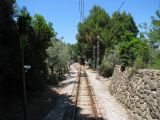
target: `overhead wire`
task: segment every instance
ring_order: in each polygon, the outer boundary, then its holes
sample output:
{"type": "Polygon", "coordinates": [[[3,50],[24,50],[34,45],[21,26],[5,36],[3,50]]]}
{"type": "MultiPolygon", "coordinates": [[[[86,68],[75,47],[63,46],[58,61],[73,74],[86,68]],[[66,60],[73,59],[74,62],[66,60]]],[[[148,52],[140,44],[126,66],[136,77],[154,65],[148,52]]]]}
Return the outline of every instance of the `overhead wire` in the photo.
{"type": "Polygon", "coordinates": [[[79,0],[79,6],[80,18],[80,22],[82,22],[84,18],[84,0],[79,0]]]}
{"type": "MultiPolygon", "coordinates": [[[[118,12],[119,14],[120,10],[126,1],[127,0],[124,0],[121,4],[119,8],[118,7],[118,12]]],[[[111,39],[113,39],[114,35],[115,37],[116,35],[119,31],[119,30],[115,32],[114,33],[112,37],[111,35],[111,39]]]]}
{"type": "Polygon", "coordinates": [[[122,7],[126,1],[127,0],[124,0],[118,9],[118,13],[122,7]]]}

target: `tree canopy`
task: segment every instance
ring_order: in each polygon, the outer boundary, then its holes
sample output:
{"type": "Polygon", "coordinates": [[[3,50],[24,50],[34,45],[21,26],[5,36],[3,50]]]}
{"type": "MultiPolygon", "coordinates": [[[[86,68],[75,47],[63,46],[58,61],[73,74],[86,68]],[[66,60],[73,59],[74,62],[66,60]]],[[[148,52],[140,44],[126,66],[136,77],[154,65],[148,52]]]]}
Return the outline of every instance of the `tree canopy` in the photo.
{"type": "MultiPolygon", "coordinates": [[[[78,31],[77,36],[78,46],[81,56],[86,56],[87,60],[91,60],[93,65],[94,58],[93,53],[95,51],[97,51],[97,46],[99,41],[100,50],[99,48],[99,50],[100,64],[102,60],[105,57],[109,56],[114,49],[117,49],[121,43],[128,42],[132,41],[137,35],[138,33],[138,29],[131,14],[129,12],[128,14],[125,12],[119,13],[121,12],[114,12],[112,16],[110,17],[108,13],[102,8],[98,6],[94,6],[90,11],[90,14],[85,18],[83,22],[78,24],[78,31]]],[[[97,52],[95,52],[95,57],[97,57],[97,52]]]]}

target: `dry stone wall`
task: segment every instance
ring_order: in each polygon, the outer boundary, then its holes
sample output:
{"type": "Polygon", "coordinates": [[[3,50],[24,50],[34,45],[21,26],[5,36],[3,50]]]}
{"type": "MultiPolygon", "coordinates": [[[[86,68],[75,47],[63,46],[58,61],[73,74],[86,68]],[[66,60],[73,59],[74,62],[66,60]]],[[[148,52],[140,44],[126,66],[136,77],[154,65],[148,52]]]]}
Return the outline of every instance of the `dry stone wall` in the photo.
{"type": "Polygon", "coordinates": [[[112,77],[111,86],[110,86],[112,94],[115,95],[118,100],[125,106],[128,111],[129,115],[130,115],[132,120],[160,120],[160,70],[159,70],[139,69],[134,71],[132,69],[128,69],[121,73],[120,66],[115,66],[114,72],[112,77]]]}

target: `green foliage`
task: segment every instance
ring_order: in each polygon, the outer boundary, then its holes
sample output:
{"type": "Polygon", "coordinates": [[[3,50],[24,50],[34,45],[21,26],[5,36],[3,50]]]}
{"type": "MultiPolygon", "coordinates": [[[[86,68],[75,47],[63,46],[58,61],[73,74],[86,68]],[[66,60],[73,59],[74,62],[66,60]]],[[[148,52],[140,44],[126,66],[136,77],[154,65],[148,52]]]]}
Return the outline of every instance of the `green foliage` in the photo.
{"type": "Polygon", "coordinates": [[[118,50],[119,48],[119,55],[122,66],[123,71],[124,70],[126,66],[130,66],[130,67],[134,65],[137,68],[144,68],[147,63],[148,63],[149,59],[149,46],[148,46],[146,41],[141,41],[140,39],[136,38],[135,38],[129,42],[122,42],[119,47],[118,50]]]}
{"type": "Polygon", "coordinates": [[[106,50],[105,53],[105,55],[102,61],[102,65],[101,63],[99,70],[100,74],[106,77],[108,77],[112,76],[114,68],[115,65],[118,64],[119,64],[119,60],[117,51],[110,51],[106,50]]]}
{"type": "Polygon", "coordinates": [[[72,45],[70,45],[69,48],[69,53],[71,57],[71,62],[73,63],[74,62],[78,62],[78,57],[80,54],[78,50],[78,45],[76,44],[72,45]]]}
{"type": "MultiPolygon", "coordinates": [[[[106,51],[117,51],[119,52],[119,56],[116,57],[119,57],[123,70],[126,66],[133,66],[134,62],[136,58],[136,54],[135,52],[136,46],[134,45],[138,43],[137,42],[136,40],[133,40],[136,36],[138,32],[138,30],[132,16],[129,14],[124,13],[126,12],[121,13],[117,12],[114,12],[111,19],[111,30],[109,39],[111,39],[110,42],[110,46],[108,46],[106,47],[106,51]]],[[[109,55],[111,54],[107,54],[105,55],[109,55]]]]}
{"type": "Polygon", "coordinates": [[[52,73],[54,74],[50,74],[48,77],[48,84],[58,84],[58,74],[56,73],[52,73]]]}
{"type": "MultiPolygon", "coordinates": [[[[147,63],[147,68],[156,69],[160,69],[160,49],[155,49],[157,50],[152,51],[152,55],[149,55],[152,57],[148,64],[147,63]]],[[[150,49],[150,51],[151,51],[151,50],[150,49]]]]}
{"type": "Polygon", "coordinates": [[[160,56],[159,58],[155,58],[151,66],[150,63],[147,67],[147,68],[154,69],[158,69],[159,71],[160,67],[160,56]]]}
{"type": "MultiPolygon", "coordinates": [[[[111,29],[111,38],[114,43],[114,44],[118,44],[122,42],[123,41],[124,41],[123,37],[122,36],[129,34],[133,36],[133,38],[134,36],[135,38],[138,33],[138,29],[131,14],[126,14],[126,12],[121,13],[117,12],[114,12],[111,19],[112,26],[111,29]]],[[[127,40],[131,40],[129,39],[124,39],[127,40]]]]}
{"type": "Polygon", "coordinates": [[[90,11],[90,12],[89,16],[85,18],[85,20],[81,23],[78,24],[78,33],[76,37],[77,37],[78,44],[78,48],[82,55],[86,56],[87,59],[92,59],[93,61],[93,45],[97,46],[97,41],[101,42],[100,43],[100,57],[102,60],[105,50],[105,42],[108,41],[107,31],[109,31],[110,25],[110,19],[109,15],[105,12],[105,10],[98,6],[94,6],[90,11]],[[99,36],[100,38],[97,37],[99,36]]]}
{"type": "Polygon", "coordinates": [[[112,76],[114,68],[114,65],[107,60],[108,59],[103,59],[102,64],[100,66],[99,71],[102,76],[108,77],[112,76]]]}
{"type": "Polygon", "coordinates": [[[148,68],[154,68],[158,69],[159,67],[158,68],[159,62],[159,58],[157,52],[159,50],[160,44],[160,21],[159,23],[160,19],[160,10],[159,8],[156,12],[156,16],[152,17],[152,21],[150,29],[145,22],[143,25],[140,25],[140,28],[143,29],[144,32],[141,32],[141,36],[143,40],[147,41],[149,46],[148,52],[148,56],[145,57],[149,57],[149,61],[147,65],[148,68]]]}
{"type": "Polygon", "coordinates": [[[110,70],[115,64],[114,62],[119,60],[120,59],[122,66],[133,66],[134,62],[136,59],[136,55],[134,43],[137,40],[132,40],[137,37],[138,31],[138,29],[131,14],[127,14],[126,12],[121,13],[117,12],[114,12],[111,18],[106,11],[102,8],[98,6],[94,6],[90,11],[90,13],[88,17],[86,17],[84,21],[78,25],[78,35],[77,33],[78,48],[82,55],[85,55],[87,60],[90,60],[90,63],[93,63],[93,46],[95,46],[95,56],[97,56],[97,41],[99,41],[100,49],[100,54],[101,72],[105,72],[106,74],[107,69],[110,70]],[[119,56],[116,57],[118,58],[112,58],[116,60],[114,60],[110,61],[109,59],[111,56],[117,52],[114,52],[113,51],[119,51],[119,56]]]}
{"type": "Polygon", "coordinates": [[[150,41],[150,45],[154,46],[156,49],[159,45],[160,41],[160,9],[156,11],[156,17],[152,17],[152,27],[148,33],[149,41],[150,41]]]}
{"type": "MultiPolygon", "coordinates": [[[[55,76],[54,75],[57,71],[59,72],[66,69],[66,66],[69,64],[70,60],[69,46],[62,42],[62,41],[54,39],[52,39],[49,47],[48,47],[46,51],[48,56],[48,59],[47,57],[46,62],[51,71],[51,76],[55,76]]],[[[58,73],[57,73],[57,74],[61,75],[58,73]]],[[[59,77],[61,77],[60,75],[59,77]]]]}
{"type": "Polygon", "coordinates": [[[18,28],[13,18],[14,16],[14,10],[15,0],[1,0],[0,3],[0,88],[4,87],[16,87],[21,86],[21,68],[20,49],[19,42],[20,44],[19,37],[18,28]]]}
{"type": "Polygon", "coordinates": [[[1,86],[8,85],[15,87],[19,86],[20,87],[22,86],[21,82],[22,78],[21,55],[20,44],[20,40],[22,41],[22,38],[25,38],[22,43],[21,46],[23,43],[24,51],[24,64],[26,65],[30,65],[32,66],[30,70],[26,73],[25,72],[26,78],[26,84],[27,90],[35,89],[36,90],[45,84],[43,83],[46,82],[48,78],[48,66],[54,65],[55,69],[60,69],[67,64],[67,63],[70,58],[68,54],[68,46],[61,42],[56,42],[56,44],[52,49],[50,48],[50,44],[51,44],[50,40],[51,38],[55,38],[56,34],[56,33],[53,28],[51,23],[46,22],[45,18],[42,16],[38,14],[32,17],[28,12],[26,7],[23,7],[20,11],[16,11],[18,10],[15,6],[15,0],[3,0],[0,3],[0,38],[0,69],[1,67],[0,84],[1,86]],[[21,21],[23,25],[21,26],[18,25],[20,19],[16,20],[14,17],[15,13],[18,18],[22,17],[26,17],[25,21],[21,21]],[[46,50],[46,49],[51,49],[49,56],[46,50]],[[22,30],[22,26],[26,26],[26,30],[22,30]],[[46,59],[50,61],[46,63],[46,59]],[[22,37],[21,35],[25,36],[26,37],[22,37]],[[55,50],[58,49],[58,52],[55,50]],[[54,54],[51,53],[54,52],[54,54]]]}
{"type": "Polygon", "coordinates": [[[122,67],[123,71],[124,70],[126,66],[133,66],[134,62],[136,58],[136,53],[135,52],[138,46],[139,41],[136,39],[133,40],[129,42],[125,41],[121,43],[118,49],[119,49],[119,55],[122,67]]]}
{"type": "Polygon", "coordinates": [[[46,49],[47,49],[49,44],[50,38],[56,35],[51,25],[51,23],[47,23],[44,18],[43,16],[37,14],[33,17],[30,16],[29,13],[25,7],[22,8],[19,15],[20,16],[27,18],[24,24],[24,22],[22,24],[26,26],[26,28],[25,33],[20,34],[20,32],[24,32],[20,26],[17,25],[18,21],[17,21],[13,19],[14,13],[14,6],[13,8],[15,1],[13,0],[2,0],[4,1],[0,1],[0,11],[2,11],[0,14],[1,19],[0,20],[0,59],[0,66],[1,70],[3,70],[2,74],[0,78],[2,85],[7,84],[5,85],[11,84],[11,86],[19,87],[22,86],[21,82],[22,78],[21,57],[20,44],[20,40],[22,37],[21,35],[25,36],[26,39],[23,41],[24,51],[24,61],[25,65],[31,65],[32,67],[26,74],[26,81],[27,89],[32,89],[32,88],[36,89],[45,84],[43,84],[47,78],[48,71],[46,66],[45,59],[47,58],[46,49]]]}
{"type": "MultiPolygon", "coordinates": [[[[24,54],[25,60],[25,64],[28,64],[32,66],[31,70],[28,71],[26,79],[27,88],[30,89],[35,89],[40,87],[44,85],[44,83],[47,79],[48,72],[47,65],[45,62],[45,61],[47,57],[46,50],[47,49],[49,45],[50,39],[51,38],[56,35],[51,25],[51,24],[46,22],[43,16],[37,14],[32,18],[31,16],[30,19],[27,23],[27,32],[26,34],[27,38],[24,44],[24,50],[25,50],[24,54]]],[[[28,15],[29,17],[29,14],[28,15]]]]}
{"type": "Polygon", "coordinates": [[[135,68],[145,68],[146,67],[148,63],[150,58],[149,53],[149,47],[146,41],[140,41],[140,42],[136,51],[137,51],[136,54],[136,59],[134,65],[135,68]]]}

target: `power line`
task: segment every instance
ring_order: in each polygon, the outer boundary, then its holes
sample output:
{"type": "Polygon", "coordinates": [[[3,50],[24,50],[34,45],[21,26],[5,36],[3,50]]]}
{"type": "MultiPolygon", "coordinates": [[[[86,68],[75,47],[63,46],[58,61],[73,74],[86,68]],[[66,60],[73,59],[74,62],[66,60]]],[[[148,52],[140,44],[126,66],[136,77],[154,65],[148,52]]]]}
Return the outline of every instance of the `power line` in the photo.
{"type": "Polygon", "coordinates": [[[82,22],[84,18],[84,0],[79,0],[79,6],[80,18],[80,22],[82,22]]]}
{"type": "Polygon", "coordinates": [[[118,13],[122,7],[126,1],[127,0],[124,0],[120,6],[118,10],[118,13]]]}

